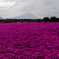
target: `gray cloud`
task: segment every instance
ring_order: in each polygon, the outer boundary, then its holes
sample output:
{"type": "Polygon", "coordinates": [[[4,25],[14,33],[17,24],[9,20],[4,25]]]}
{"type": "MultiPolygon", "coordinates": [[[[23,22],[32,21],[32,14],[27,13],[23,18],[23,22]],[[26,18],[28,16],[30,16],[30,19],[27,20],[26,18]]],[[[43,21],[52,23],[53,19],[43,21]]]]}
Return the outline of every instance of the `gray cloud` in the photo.
{"type": "Polygon", "coordinates": [[[0,16],[5,17],[3,18],[7,17],[8,18],[17,16],[22,14],[26,12],[30,12],[40,18],[42,18],[46,16],[51,17],[51,16],[55,16],[59,17],[59,2],[58,4],[59,1],[58,0],[4,0],[0,0],[0,2],[4,3],[5,5],[4,7],[3,4],[0,4],[0,6],[3,6],[1,7],[0,8],[0,16]],[[8,1],[9,1],[9,5],[8,2],[8,1]]]}

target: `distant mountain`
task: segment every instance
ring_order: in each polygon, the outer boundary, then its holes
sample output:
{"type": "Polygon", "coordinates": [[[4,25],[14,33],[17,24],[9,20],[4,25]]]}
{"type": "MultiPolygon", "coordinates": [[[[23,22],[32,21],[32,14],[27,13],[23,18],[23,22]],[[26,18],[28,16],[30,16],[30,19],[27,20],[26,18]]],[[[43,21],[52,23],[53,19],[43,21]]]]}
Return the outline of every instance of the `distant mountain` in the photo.
{"type": "Polygon", "coordinates": [[[39,19],[39,18],[29,12],[26,13],[16,17],[10,18],[13,19],[39,19]]]}
{"type": "Polygon", "coordinates": [[[1,16],[0,19],[3,19],[1,16]]]}

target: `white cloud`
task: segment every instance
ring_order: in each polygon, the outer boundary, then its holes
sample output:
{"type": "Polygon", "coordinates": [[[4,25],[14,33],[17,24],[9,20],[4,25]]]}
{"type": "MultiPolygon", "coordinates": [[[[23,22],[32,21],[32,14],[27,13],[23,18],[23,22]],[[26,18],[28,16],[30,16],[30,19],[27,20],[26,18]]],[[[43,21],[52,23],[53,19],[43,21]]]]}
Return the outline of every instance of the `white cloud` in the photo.
{"type": "Polygon", "coordinates": [[[15,4],[15,2],[8,1],[4,0],[6,1],[2,0],[0,0],[0,8],[3,9],[7,9],[15,4]]]}
{"type": "Polygon", "coordinates": [[[16,3],[15,2],[11,2],[9,1],[7,2],[0,2],[0,7],[12,6],[16,3]]]}

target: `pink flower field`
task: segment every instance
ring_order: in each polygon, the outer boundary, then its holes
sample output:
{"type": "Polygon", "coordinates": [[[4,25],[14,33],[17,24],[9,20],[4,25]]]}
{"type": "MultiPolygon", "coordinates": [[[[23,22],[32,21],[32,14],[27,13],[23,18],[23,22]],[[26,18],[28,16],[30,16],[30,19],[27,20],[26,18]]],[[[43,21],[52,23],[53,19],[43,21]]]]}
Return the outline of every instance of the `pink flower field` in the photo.
{"type": "Polygon", "coordinates": [[[59,23],[43,23],[45,22],[41,23],[42,22],[38,23],[4,23],[0,24],[0,59],[59,59],[59,23]]]}

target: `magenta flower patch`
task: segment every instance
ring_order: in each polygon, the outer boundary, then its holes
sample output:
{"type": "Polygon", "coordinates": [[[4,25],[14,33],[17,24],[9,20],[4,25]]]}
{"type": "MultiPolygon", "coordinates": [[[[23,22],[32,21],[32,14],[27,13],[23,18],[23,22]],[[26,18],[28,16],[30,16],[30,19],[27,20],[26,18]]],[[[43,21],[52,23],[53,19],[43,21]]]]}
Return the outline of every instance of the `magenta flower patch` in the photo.
{"type": "Polygon", "coordinates": [[[59,25],[58,27],[59,23],[2,23],[4,24],[0,24],[0,59],[59,59],[59,25]]]}

